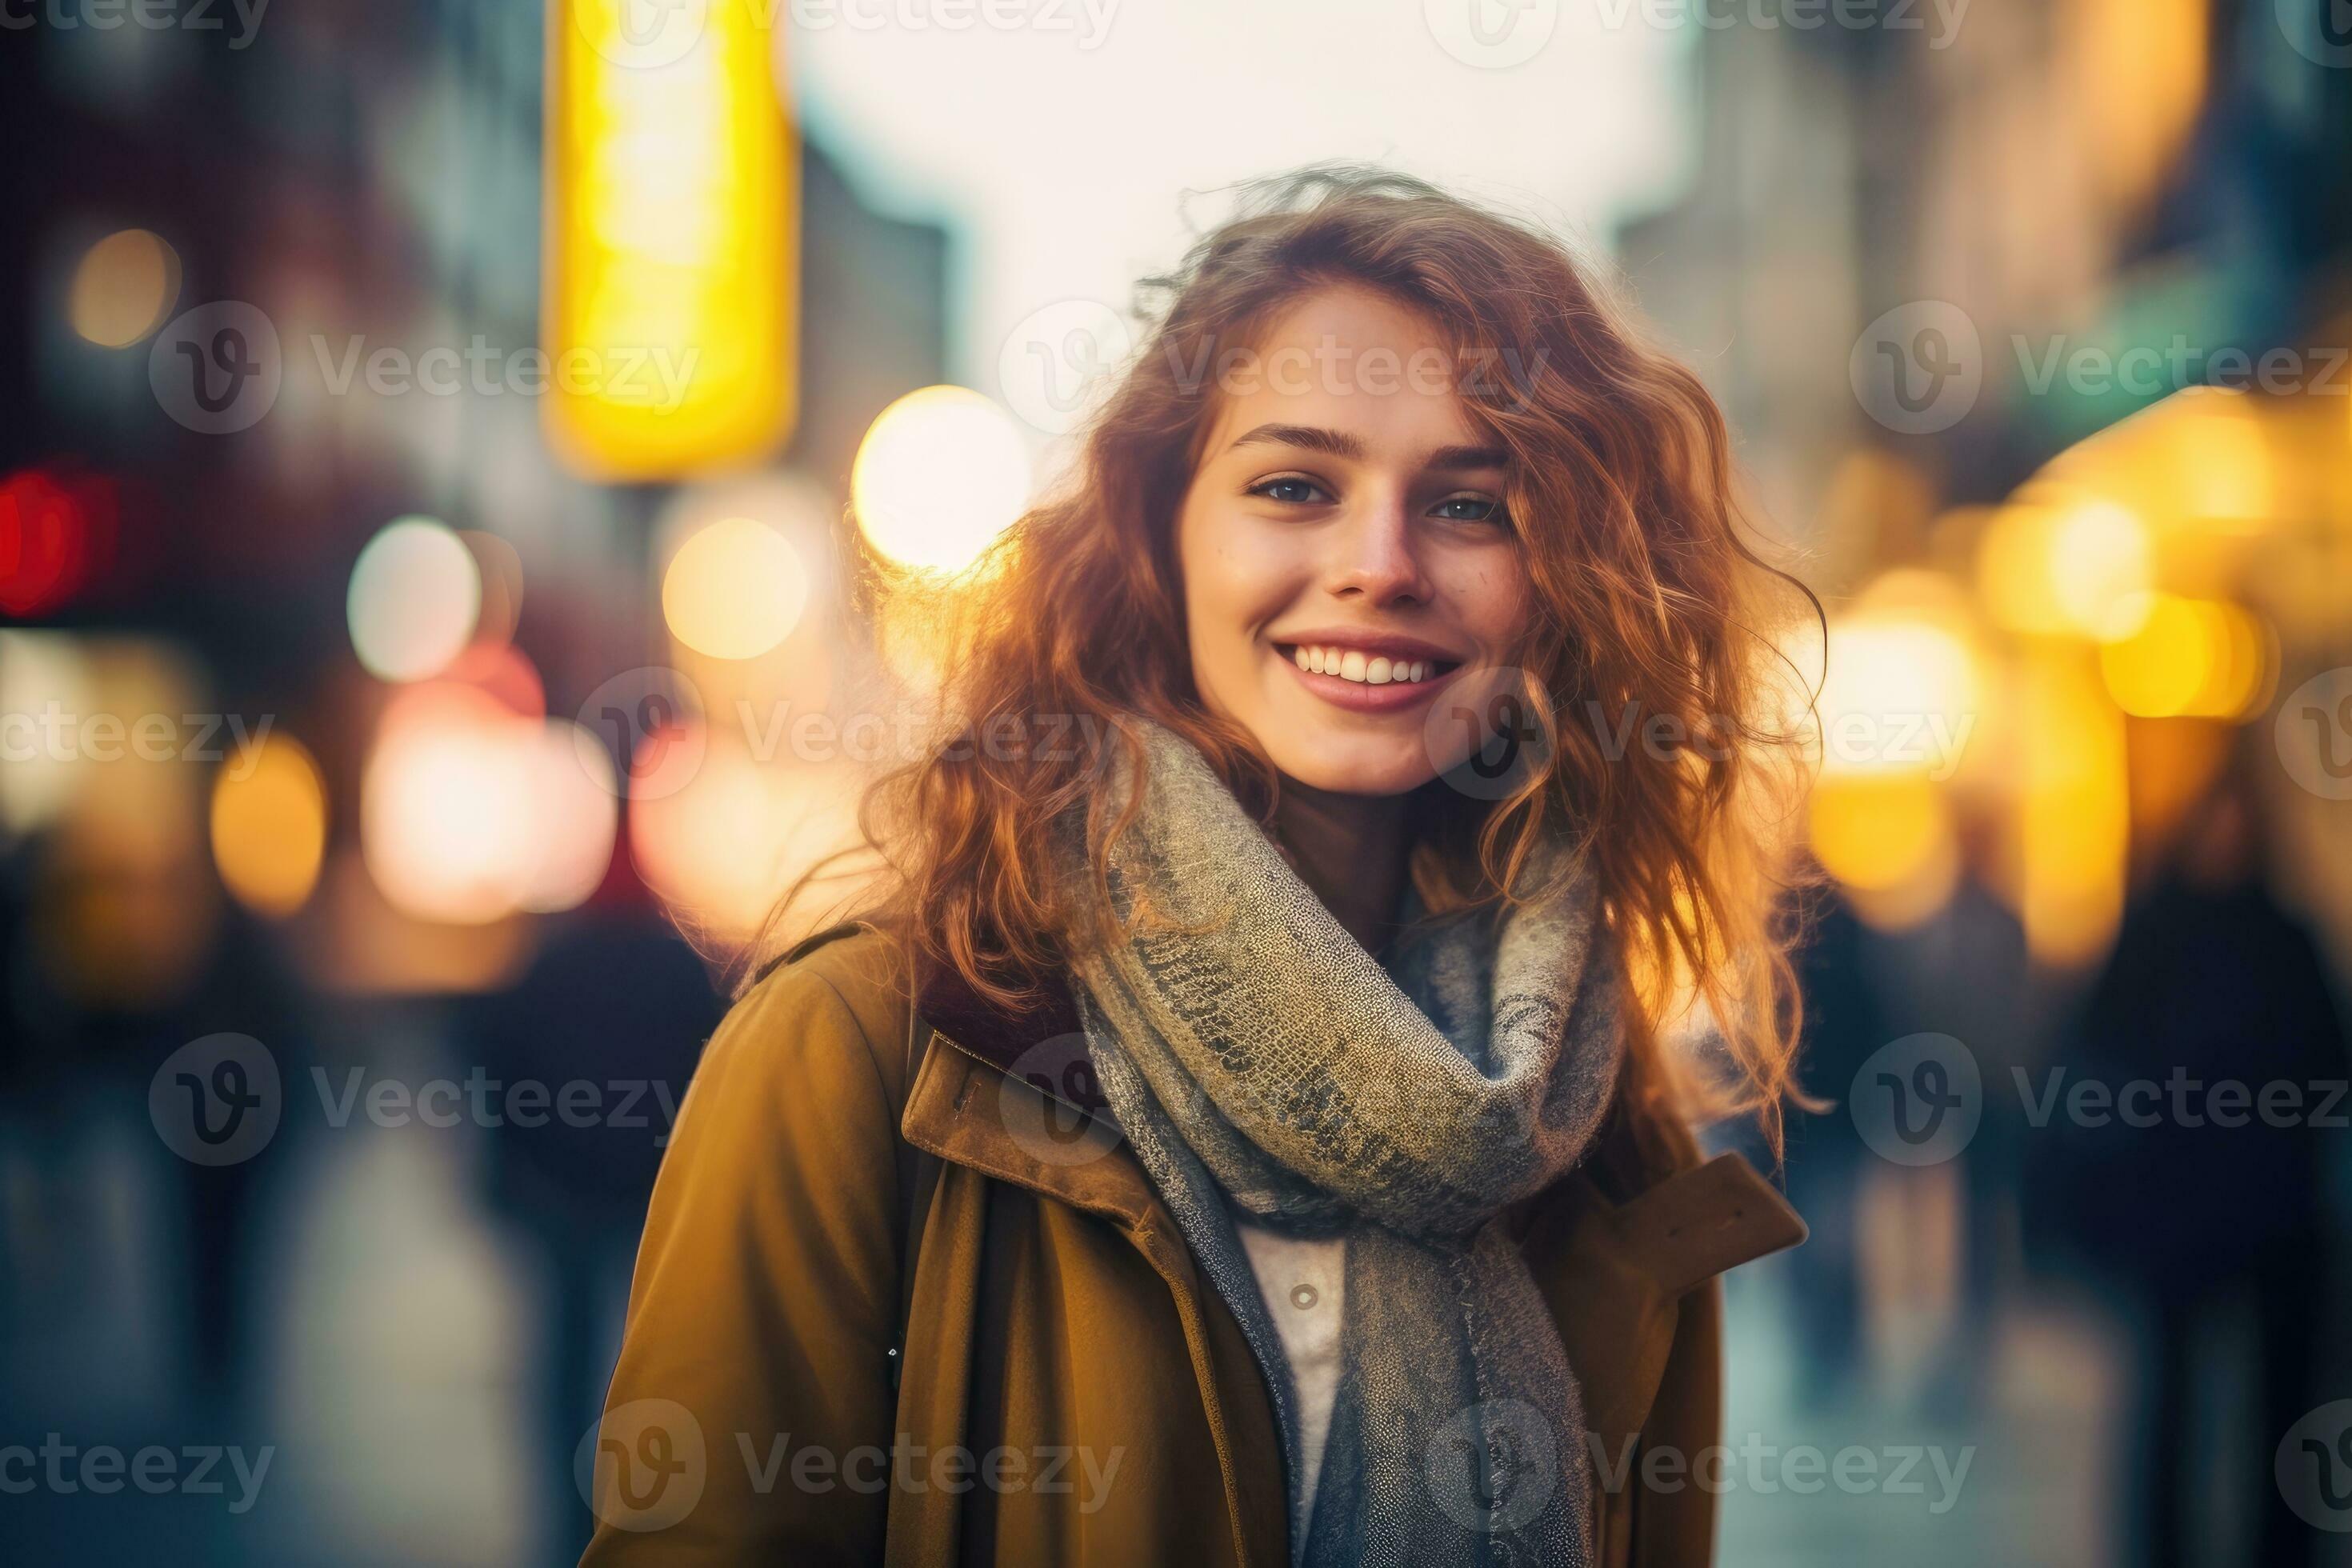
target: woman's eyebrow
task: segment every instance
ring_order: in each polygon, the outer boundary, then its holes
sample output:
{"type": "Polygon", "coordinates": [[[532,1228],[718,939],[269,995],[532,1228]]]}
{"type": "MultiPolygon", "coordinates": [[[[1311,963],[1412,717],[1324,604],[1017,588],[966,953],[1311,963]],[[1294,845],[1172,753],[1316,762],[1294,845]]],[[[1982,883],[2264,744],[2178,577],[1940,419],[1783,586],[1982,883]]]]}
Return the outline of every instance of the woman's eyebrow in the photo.
{"type": "Polygon", "coordinates": [[[1365,449],[1361,441],[1348,433],[1322,427],[1265,423],[1237,437],[1227,449],[1232,450],[1252,444],[1286,445],[1352,460],[1361,460],[1365,449]]]}
{"type": "MultiPolygon", "coordinates": [[[[1255,427],[1233,440],[1228,451],[1251,445],[1281,445],[1314,451],[1352,461],[1362,461],[1367,451],[1362,441],[1349,433],[1323,427],[1268,423],[1255,427]]],[[[1425,470],[1453,472],[1508,468],[1510,460],[1508,452],[1497,447],[1459,445],[1441,447],[1432,452],[1421,465],[1425,470]]]]}
{"type": "Polygon", "coordinates": [[[1454,471],[1507,468],[1510,465],[1510,456],[1504,448],[1467,446],[1449,446],[1433,451],[1423,464],[1424,468],[1431,470],[1454,471]]]}

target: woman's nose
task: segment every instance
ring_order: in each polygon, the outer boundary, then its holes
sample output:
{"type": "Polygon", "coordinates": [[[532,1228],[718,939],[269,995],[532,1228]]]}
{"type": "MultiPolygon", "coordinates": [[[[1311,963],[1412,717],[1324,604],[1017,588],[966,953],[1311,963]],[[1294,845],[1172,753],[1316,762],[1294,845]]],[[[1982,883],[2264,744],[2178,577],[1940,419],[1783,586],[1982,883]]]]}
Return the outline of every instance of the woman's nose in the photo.
{"type": "Polygon", "coordinates": [[[1433,591],[1420,559],[1410,516],[1401,498],[1383,499],[1357,510],[1328,535],[1332,552],[1327,576],[1334,596],[1361,599],[1379,605],[1404,599],[1426,603],[1433,591]]]}

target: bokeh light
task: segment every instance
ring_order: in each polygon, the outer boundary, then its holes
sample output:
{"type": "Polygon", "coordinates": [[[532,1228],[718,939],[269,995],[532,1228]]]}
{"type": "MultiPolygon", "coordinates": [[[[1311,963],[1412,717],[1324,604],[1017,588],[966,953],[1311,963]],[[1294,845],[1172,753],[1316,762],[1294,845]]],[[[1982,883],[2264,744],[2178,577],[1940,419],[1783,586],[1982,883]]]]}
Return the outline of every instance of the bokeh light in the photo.
{"type": "Polygon", "coordinates": [[[712,658],[739,660],[758,658],[783,641],[799,624],[809,596],[809,575],[797,552],[781,533],[754,519],[736,517],[711,523],[691,535],[674,555],[662,584],[664,612],[671,634],[686,646],[712,658]]]}
{"type": "Polygon", "coordinates": [[[387,711],[362,780],[361,839],[368,871],[388,901],[415,919],[470,925],[499,920],[521,909],[534,865],[530,760],[520,735],[533,732],[488,696],[465,687],[437,684],[404,692],[387,711]]]}
{"type": "Polygon", "coordinates": [[[534,847],[520,900],[521,908],[538,913],[560,912],[585,902],[603,882],[610,867],[619,823],[618,786],[608,756],[601,746],[581,743],[586,732],[570,721],[555,720],[539,728],[525,742],[534,847]]]}
{"type": "Polygon", "coordinates": [[[90,712],[95,698],[95,678],[82,641],[71,634],[51,631],[0,630],[0,727],[6,747],[0,767],[0,828],[12,835],[25,835],[57,819],[71,797],[76,773],[75,759],[48,743],[44,729],[49,716],[90,712]]]}
{"type": "Polygon", "coordinates": [[[2046,486],[2031,488],[1993,517],[1979,543],[1979,582],[1992,619],[2006,630],[2027,635],[2085,637],[2110,640],[2132,635],[2146,614],[2155,581],[2155,545],[2147,521],[2134,510],[2107,497],[2070,493],[2046,486]]]}
{"type": "Polygon", "coordinates": [[[275,732],[247,756],[232,757],[216,776],[211,805],[210,833],[215,859],[225,886],[246,906],[265,916],[282,917],[299,910],[319,881],[328,828],[326,792],[320,772],[308,750],[290,736],[275,732]]]}
{"type": "Polygon", "coordinates": [[[2101,669],[2109,695],[2125,712],[2142,718],[2195,717],[2237,719],[2251,710],[2268,689],[2273,664],[2269,636],[2254,619],[2237,605],[2165,594],[2154,595],[2143,626],[2132,636],[2101,647],[2101,669]]]}
{"type": "Polygon", "coordinates": [[[457,534],[436,520],[410,516],[387,524],[363,549],[352,569],[346,609],[353,647],[362,666],[380,679],[397,682],[419,680],[442,669],[463,651],[475,632],[482,599],[481,574],[475,558],[457,534]]]}
{"type": "Polygon", "coordinates": [[[554,450],[579,472],[602,479],[677,479],[760,456],[783,439],[794,405],[798,162],[793,126],[779,100],[770,51],[782,34],[758,5],[644,8],[633,0],[552,0],[549,32],[541,337],[551,356],[582,371],[556,378],[540,406],[554,450]]]}
{"type": "Polygon", "coordinates": [[[460,924],[490,922],[519,911],[558,912],[585,902],[605,878],[618,830],[617,785],[603,750],[572,721],[520,715],[483,689],[449,680],[407,688],[386,710],[362,787],[362,842],[370,875],[393,906],[417,919],[460,924]]]}
{"type": "Polygon", "coordinates": [[[520,555],[510,542],[481,530],[466,530],[457,535],[474,559],[481,584],[479,607],[474,636],[477,643],[501,644],[510,641],[520,623],[524,591],[520,555]]]}
{"type": "Polygon", "coordinates": [[[2070,509],[2058,519],[2051,535],[2046,569],[2055,602],[2070,625],[2080,632],[2105,640],[2129,636],[2146,616],[2154,572],[2153,549],[2147,524],[2135,513],[2116,502],[2094,500],[2070,509]]]}
{"type": "Polygon", "coordinates": [[[688,927],[717,942],[736,943],[757,934],[795,878],[825,854],[855,841],[855,769],[837,766],[797,767],[762,766],[742,747],[713,736],[700,768],[689,784],[674,794],[635,801],[630,815],[630,848],[647,883],[688,927]]]}
{"type": "Polygon", "coordinates": [[[1033,470],[1024,437],[1009,412],[979,393],[954,385],[937,385],[907,395],[885,409],[866,434],[851,476],[852,503],[861,530],[870,545],[885,558],[902,566],[946,574],[963,572],[1021,515],[1029,497],[1033,470]]]}
{"type": "Polygon", "coordinates": [[[2128,844],[2128,761],[2121,716],[2112,705],[2091,659],[2077,647],[2056,644],[2030,649],[2021,663],[2017,798],[2022,863],[2021,913],[2029,947],[2039,959],[2056,964],[2076,964],[2096,954],[2112,935],[2122,910],[2128,844]]]}
{"type": "Polygon", "coordinates": [[[179,258],[170,246],[149,230],[135,227],[112,234],[94,244],[77,263],[70,287],[68,315],[75,332],[100,347],[120,348],[146,338],[164,319],[177,300],[181,278],[179,258]]]}
{"type": "Polygon", "coordinates": [[[1962,629],[1925,607],[1899,608],[1890,605],[1863,608],[1831,629],[1827,670],[1817,706],[1823,777],[1874,773],[1934,773],[1939,778],[1948,774],[1973,734],[1983,697],[1975,655],[1962,629]]]}
{"type": "Polygon", "coordinates": [[[102,477],[83,472],[35,468],[19,470],[0,480],[0,612],[26,616],[46,614],[69,604],[108,564],[119,512],[116,487],[102,477]]]}

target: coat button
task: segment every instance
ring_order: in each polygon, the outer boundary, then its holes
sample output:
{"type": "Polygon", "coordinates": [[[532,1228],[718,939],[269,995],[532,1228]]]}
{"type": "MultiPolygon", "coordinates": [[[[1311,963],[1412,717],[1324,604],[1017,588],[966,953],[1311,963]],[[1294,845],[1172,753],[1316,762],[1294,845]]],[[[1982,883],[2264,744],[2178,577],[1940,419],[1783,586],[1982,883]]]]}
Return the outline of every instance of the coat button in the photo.
{"type": "Polygon", "coordinates": [[[1312,1284],[1301,1283],[1294,1287],[1290,1294],[1290,1299],[1294,1306],[1300,1310],[1309,1310],[1316,1306],[1319,1300],[1319,1293],[1312,1284]]]}

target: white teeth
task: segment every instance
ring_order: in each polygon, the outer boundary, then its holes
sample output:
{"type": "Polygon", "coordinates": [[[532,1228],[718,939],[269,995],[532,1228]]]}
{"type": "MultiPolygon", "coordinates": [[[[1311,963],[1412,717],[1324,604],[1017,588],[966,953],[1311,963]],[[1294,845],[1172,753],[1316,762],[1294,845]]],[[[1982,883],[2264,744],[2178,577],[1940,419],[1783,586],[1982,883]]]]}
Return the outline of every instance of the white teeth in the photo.
{"type": "Polygon", "coordinates": [[[1294,648],[1294,661],[1303,669],[1366,684],[1401,683],[1428,679],[1433,668],[1431,661],[1394,659],[1384,656],[1369,658],[1360,650],[1299,645],[1294,648]]]}

